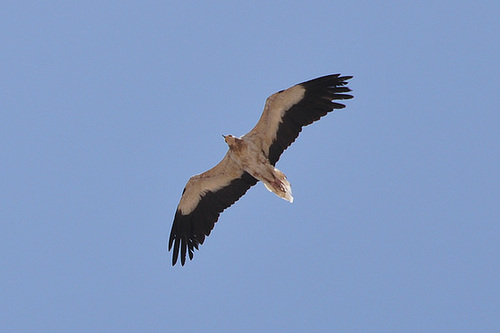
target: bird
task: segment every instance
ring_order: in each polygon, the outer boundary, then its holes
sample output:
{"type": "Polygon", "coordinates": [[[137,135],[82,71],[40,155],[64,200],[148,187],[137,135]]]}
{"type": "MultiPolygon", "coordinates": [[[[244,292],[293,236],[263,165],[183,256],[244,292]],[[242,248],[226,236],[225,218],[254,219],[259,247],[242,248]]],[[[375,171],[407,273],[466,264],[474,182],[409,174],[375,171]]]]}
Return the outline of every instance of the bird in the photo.
{"type": "Polygon", "coordinates": [[[172,250],[172,265],[175,266],[180,254],[181,266],[186,263],[186,253],[192,261],[194,253],[210,234],[223,211],[232,205],[260,180],[268,190],[291,203],[293,199],[290,183],[284,173],[275,167],[281,155],[296,139],[304,126],[311,124],[335,109],[342,109],[346,106],[336,101],[353,98],[347,85],[352,76],[341,76],[341,74],[332,74],[309,80],[273,94],[266,99],[263,113],[254,128],[240,138],[230,135],[222,135],[229,149],[223,159],[211,169],[205,172],[191,177],[185,186],[175,213],[168,244],[168,251],[172,250]]]}

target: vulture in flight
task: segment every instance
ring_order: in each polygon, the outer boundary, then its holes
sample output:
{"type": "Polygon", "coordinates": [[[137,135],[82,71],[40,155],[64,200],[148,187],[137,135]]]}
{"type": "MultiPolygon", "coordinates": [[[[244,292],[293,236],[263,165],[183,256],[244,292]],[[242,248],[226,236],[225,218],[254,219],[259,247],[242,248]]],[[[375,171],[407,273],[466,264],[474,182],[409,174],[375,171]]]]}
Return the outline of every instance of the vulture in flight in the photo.
{"type": "Polygon", "coordinates": [[[203,173],[191,177],[185,187],[176,211],[169,239],[168,247],[169,251],[173,248],[172,265],[175,265],[180,254],[181,265],[185,264],[187,254],[192,260],[194,252],[210,233],[222,212],[234,203],[259,181],[263,182],[266,188],[291,203],[293,199],[290,184],[283,173],[274,167],[284,150],[294,142],[304,126],[311,124],[335,109],[343,109],[345,105],[335,101],[351,99],[352,95],[347,94],[350,90],[346,85],[351,76],[342,76],[335,74],[321,77],[301,83],[276,93],[267,98],[263,112],[258,122],[252,130],[240,138],[229,135],[223,137],[229,148],[223,159],[213,168],[203,173]]]}

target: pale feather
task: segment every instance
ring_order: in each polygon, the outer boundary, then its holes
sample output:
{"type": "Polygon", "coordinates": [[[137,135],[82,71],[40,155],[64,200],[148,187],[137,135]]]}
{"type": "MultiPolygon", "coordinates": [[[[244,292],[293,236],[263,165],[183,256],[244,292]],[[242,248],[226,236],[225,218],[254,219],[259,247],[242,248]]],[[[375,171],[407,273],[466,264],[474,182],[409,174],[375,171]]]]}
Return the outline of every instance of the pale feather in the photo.
{"type": "Polygon", "coordinates": [[[294,105],[298,103],[303,99],[306,89],[299,84],[272,95],[267,98],[263,112],[258,122],[252,130],[243,136],[243,139],[247,139],[252,141],[256,145],[268,156],[269,148],[275,139],[277,134],[280,123],[285,113],[294,105]]]}
{"type": "Polygon", "coordinates": [[[244,171],[229,157],[230,151],[228,151],[223,159],[215,166],[206,172],[192,176],[186,184],[185,189],[178,206],[178,210],[184,215],[191,213],[196,207],[201,199],[208,191],[215,192],[228,185],[235,179],[240,178],[244,171]]]}

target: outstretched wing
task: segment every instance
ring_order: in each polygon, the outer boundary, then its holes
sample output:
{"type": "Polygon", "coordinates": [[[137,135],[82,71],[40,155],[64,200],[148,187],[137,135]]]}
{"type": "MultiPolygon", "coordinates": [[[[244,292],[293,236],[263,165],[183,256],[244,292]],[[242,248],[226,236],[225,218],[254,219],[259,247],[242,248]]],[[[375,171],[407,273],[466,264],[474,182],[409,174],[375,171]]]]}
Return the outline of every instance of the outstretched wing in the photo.
{"type": "Polygon", "coordinates": [[[173,250],[172,265],[176,264],[180,252],[181,265],[185,265],[186,252],[192,260],[194,249],[198,249],[198,245],[203,243],[205,239],[210,233],[221,212],[238,200],[252,186],[256,184],[257,180],[239,167],[229,156],[229,150],[223,160],[213,168],[201,174],[191,177],[185,187],[176,211],[170,235],[168,248],[173,250]]]}
{"type": "Polygon", "coordinates": [[[295,141],[304,126],[310,124],[335,109],[343,109],[345,105],[333,101],[350,99],[354,96],[345,93],[351,91],[346,85],[351,76],[340,76],[339,73],[318,78],[298,84],[292,87],[274,94],[268,97],[261,117],[255,127],[248,133],[244,137],[253,141],[268,157],[271,164],[275,165],[283,151],[295,141]]]}

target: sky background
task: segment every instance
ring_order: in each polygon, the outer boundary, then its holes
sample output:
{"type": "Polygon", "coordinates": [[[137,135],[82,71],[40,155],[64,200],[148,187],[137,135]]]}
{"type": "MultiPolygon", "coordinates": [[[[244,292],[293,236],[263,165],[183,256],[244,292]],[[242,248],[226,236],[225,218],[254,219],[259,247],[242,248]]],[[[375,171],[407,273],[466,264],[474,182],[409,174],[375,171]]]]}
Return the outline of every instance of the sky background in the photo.
{"type": "Polygon", "coordinates": [[[8,332],[500,332],[500,1],[353,1],[249,1],[245,2],[115,1],[2,1],[0,8],[0,281],[0,328],[8,332]],[[256,124],[268,95],[302,81],[333,73],[355,76],[349,84],[355,97],[343,109],[304,129],[298,140],[286,151],[277,165],[291,181],[295,200],[291,205],[257,184],[242,199],[222,214],[211,235],[184,267],[172,265],[167,243],[173,217],[183,188],[189,177],[213,167],[228,150],[220,134],[243,135],[256,124]]]}

